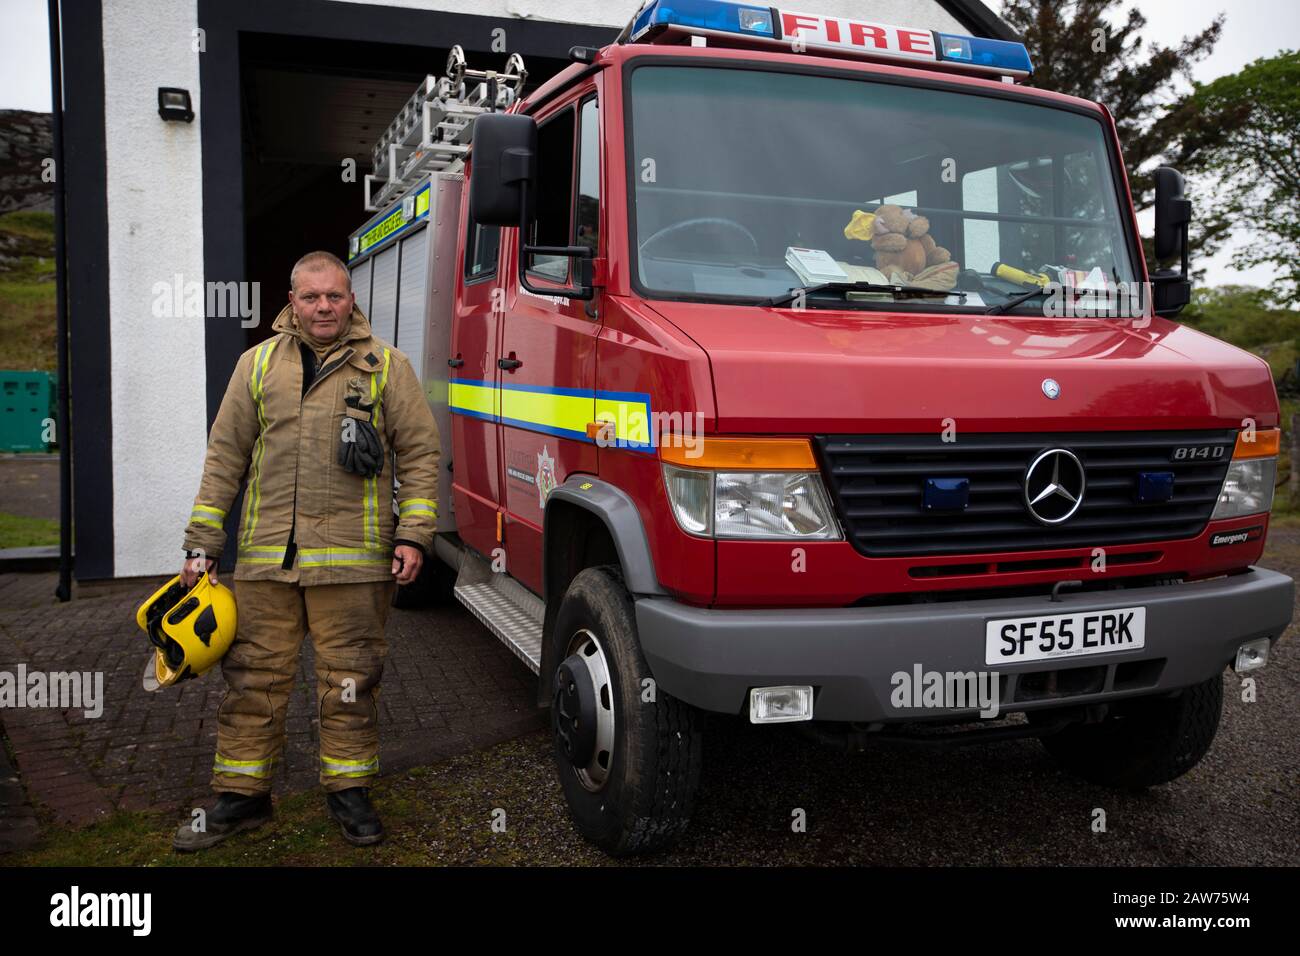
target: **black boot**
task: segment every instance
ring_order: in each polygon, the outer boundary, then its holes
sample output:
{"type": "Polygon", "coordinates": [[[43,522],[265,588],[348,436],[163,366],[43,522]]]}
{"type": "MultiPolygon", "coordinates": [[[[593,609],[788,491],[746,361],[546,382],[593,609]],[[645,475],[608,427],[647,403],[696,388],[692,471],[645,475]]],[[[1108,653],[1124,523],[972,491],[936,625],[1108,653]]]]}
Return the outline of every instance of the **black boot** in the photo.
{"type": "Polygon", "coordinates": [[[368,796],[368,787],[354,787],[327,793],[327,804],[331,814],[341,825],[344,838],[350,843],[357,846],[373,845],[382,841],[384,837],[383,825],[368,796]]]}
{"type": "Polygon", "coordinates": [[[178,851],[187,852],[210,847],[237,833],[256,828],[272,820],[272,806],[270,794],[263,794],[254,796],[230,792],[220,792],[215,804],[207,809],[203,830],[195,831],[196,820],[187,821],[179,826],[173,839],[173,848],[178,851]]]}

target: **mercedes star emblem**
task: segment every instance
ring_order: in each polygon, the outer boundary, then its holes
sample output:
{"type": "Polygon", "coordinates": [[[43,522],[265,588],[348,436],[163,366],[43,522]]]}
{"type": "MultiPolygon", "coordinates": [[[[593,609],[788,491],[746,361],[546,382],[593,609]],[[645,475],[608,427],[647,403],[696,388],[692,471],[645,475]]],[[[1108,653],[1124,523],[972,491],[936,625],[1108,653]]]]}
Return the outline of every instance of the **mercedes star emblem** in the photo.
{"type": "Polygon", "coordinates": [[[1079,459],[1070,451],[1058,448],[1045,451],[1033,460],[1025,474],[1024,486],[1026,507],[1035,519],[1046,525],[1054,525],[1066,521],[1079,509],[1084,498],[1085,484],[1085,472],[1079,459]]]}

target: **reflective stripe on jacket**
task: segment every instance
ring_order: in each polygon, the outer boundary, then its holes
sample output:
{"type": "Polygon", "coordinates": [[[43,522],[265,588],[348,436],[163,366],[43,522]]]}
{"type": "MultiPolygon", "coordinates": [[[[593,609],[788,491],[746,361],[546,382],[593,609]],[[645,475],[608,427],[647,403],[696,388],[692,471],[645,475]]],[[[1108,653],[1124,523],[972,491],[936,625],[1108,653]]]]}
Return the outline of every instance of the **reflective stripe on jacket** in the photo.
{"type": "Polygon", "coordinates": [[[202,480],[184,537],[184,548],[218,558],[225,546],[224,520],[243,480],[247,482],[239,521],[236,579],[297,581],[304,585],[390,579],[394,540],[409,542],[429,553],[436,527],[439,436],[425,394],[406,355],[371,334],[369,321],[355,308],[348,326],[303,394],[304,370],[297,319],[287,305],[271,326],[278,334],[244,353],[238,361],[210,433],[202,480]],[[371,480],[349,472],[337,463],[347,397],[355,395],[374,408],[371,415],[384,452],[384,470],[371,480]]]}

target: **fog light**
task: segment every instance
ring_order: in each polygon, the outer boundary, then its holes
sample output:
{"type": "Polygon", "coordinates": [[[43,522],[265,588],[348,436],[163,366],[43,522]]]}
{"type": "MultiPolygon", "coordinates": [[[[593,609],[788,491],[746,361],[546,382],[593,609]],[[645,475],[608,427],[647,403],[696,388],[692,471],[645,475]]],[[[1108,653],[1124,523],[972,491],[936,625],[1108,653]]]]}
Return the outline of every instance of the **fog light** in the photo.
{"type": "Polygon", "coordinates": [[[813,715],[813,688],[809,686],[776,686],[750,689],[750,723],[769,723],[811,720],[813,715]]]}
{"type": "Polygon", "coordinates": [[[1243,643],[1238,650],[1234,667],[1236,673],[1243,673],[1263,668],[1267,664],[1270,646],[1270,641],[1267,637],[1243,643]]]}

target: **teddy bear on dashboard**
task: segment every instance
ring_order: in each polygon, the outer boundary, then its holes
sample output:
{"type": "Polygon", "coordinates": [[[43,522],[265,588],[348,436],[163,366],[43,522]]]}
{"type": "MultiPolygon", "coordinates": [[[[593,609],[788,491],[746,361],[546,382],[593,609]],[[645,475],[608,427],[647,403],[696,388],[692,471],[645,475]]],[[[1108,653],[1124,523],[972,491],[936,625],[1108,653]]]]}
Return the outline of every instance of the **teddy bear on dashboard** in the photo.
{"type": "Polygon", "coordinates": [[[938,245],[929,233],[930,223],[926,217],[894,204],[883,204],[872,214],[857,209],[844,231],[846,238],[870,241],[875,256],[876,268],[891,279],[940,288],[951,288],[955,285],[958,269],[948,249],[938,245]]]}

